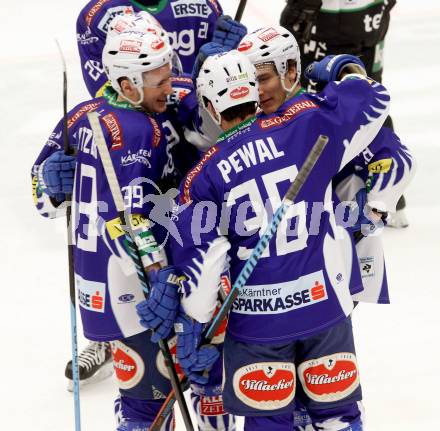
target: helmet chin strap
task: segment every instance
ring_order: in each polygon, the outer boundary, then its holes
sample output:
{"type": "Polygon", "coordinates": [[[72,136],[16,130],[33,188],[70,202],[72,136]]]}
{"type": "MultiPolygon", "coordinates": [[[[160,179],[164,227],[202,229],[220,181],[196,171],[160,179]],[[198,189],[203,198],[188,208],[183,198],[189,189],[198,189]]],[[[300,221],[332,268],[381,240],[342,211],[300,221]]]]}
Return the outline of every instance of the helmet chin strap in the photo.
{"type": "Polygon", "coordinates": [[[287,73],[286,71],[284,75],[281,79],[281,83],[284,90],[287,94],[286,95],[286,99],[287,99],[291,96],[293,91],[296,87],[299,82],[299,78],[298,73],[295,81],[290,88],[286,87],[285,81],[286,79],[287,73]]]}

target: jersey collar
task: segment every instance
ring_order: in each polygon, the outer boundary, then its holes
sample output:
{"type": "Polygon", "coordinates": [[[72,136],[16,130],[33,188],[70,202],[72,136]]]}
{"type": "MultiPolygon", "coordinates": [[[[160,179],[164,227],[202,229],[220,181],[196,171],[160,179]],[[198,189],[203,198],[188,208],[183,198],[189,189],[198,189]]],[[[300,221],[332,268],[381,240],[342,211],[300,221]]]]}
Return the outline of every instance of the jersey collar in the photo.
{"type": "Polygon", "coordinates": [[[238,132],[251,125],[256,119],[256,117],[252,117],[252,118],[246,120],[240,123],[227,131],[223,133],[218,137],[217,142],[218,143],[229,138],[238,132]]]}
{"type": "Polygon", "coordinates": [[[141,10],[147,11],[148,12],[153,15],[156,14],[160,13],[167,5],[169,1],[170,0],[160,0],[157,5],[152,6],[148,6],[143,4],[138,1],[134,0],[130,0],[131,3],[135,6],[141,10]]]}

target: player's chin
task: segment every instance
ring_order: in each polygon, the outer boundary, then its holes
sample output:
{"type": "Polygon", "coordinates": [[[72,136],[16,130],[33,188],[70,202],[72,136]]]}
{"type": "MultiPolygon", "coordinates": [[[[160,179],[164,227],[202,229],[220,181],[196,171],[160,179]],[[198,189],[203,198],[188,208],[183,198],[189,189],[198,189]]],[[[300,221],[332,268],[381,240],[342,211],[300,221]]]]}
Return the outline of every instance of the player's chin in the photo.
{"type": "Polygon", "coordinates": [[[155,112],[160,113],[162,113],[166,111],[166,100],[156,100],[155,105],[155,112]]]}
{"type": "Polygon", "coordinates": [[[272,99],[267,99],[263,101],[260,101],[260,107],[266,115],[269,114],[270,114],[276,111],[276,105],[272,99]]]}

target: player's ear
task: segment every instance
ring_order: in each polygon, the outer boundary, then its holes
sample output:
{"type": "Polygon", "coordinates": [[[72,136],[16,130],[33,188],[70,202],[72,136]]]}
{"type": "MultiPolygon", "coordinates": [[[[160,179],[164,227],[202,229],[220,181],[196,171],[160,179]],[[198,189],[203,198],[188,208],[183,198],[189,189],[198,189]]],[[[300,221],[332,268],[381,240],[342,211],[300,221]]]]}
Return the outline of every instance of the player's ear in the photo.
{"type": "Polygon", "coordinates": [[[213,106],[211,102],[211,101],[208,100],[207,103],[206,108],[210,113],[212,116],[218,120],[219,120],[218,115],[215,111],[213,106]]]}
{"type": "Polygon", "coordinates": [[[297,71],[296,62],[291,60],[288,60],[286,76],[285,77],[290,81],[290,85],[289,86],[296,81],[297,75],[297,71]]]}
{"type": "Polygon", "coordinates": [[[124,78],[121,78],[119,83],[123,93],[126,97],[129,97],[133,95],[133,90],[134,92],[135,88],[131,82],[128,78],[122,77],[124,78]]]}

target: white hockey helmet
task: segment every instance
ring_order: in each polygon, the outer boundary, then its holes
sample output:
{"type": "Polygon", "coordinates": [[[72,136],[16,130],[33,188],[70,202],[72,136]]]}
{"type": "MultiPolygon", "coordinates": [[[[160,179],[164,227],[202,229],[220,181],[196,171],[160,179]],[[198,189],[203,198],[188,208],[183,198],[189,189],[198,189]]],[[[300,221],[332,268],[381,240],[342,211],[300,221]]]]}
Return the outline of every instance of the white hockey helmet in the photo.
{"type": "Polygon", "coordinates": [[[241,41],[237,49],[248,57],[255,66],[264,63],[273,62],[280,77],[284,78],[288,70],[288,61],[292,60],[296,62],[297,77],[296,81],[291,88],[286,88],[282,79],[282,84],[285,91],[290,92],[293,90],[299,81],[301,74],[301,67],[300,52],[298,44],[293,35],[284,27],[275,25],[270,27],[264,27],[247,34],[241,41]]]}
{"type": "Polygon", "coordinates": [[[125,31],[130,30],[144,32],[151,32],[164,39],[168,39],[168,35],[159,22],[154,16],[147,12],[143,11],[132,13],[128,12],[116,15],[111,21],[108,28],[107,37],[112,37],[125,31]]]}
{"type": "Polygon", "coordinates": [[[137,102],[129,101],[135,104],[140,104],[143,99],[143,90],[144,84],[143,77],[143,73],[150,71],[171,63],[173,52],[168,41],[152,33],[147,33],[129,30],[108,38],[104,47],[102,57],[102,61],[107,75],[113,88],[123,97],[122,90],[118,82],[121,77],[127,77],[139,91],[141,95],[141,99],[137,102]]]}
{"type": "Polygon", "coordinates": [[[255,67],[247,57],[236,50],[214,55],[207,58],[201,68],[196,83],[197,93],[201,106],[205,106],[205,98],[211,102],[218,118],[212,117],[217,124],[220,124],[220,114],[224,111],[231,107],[250,102],[258,103],[259,98],[255,67]]]}

